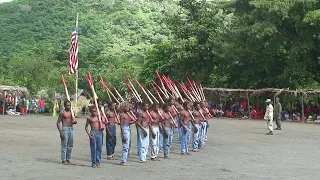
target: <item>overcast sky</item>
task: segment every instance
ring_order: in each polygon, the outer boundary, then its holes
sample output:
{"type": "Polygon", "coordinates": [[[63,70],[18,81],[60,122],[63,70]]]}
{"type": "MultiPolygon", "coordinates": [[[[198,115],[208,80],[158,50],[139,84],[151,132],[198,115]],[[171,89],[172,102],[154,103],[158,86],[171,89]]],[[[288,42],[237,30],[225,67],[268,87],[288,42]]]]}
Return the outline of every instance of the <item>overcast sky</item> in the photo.
{"type": "Polygon", "coordinates": [[[0,0],[0,3],[5,2],[9,2],[13,0],[0,0]]]}

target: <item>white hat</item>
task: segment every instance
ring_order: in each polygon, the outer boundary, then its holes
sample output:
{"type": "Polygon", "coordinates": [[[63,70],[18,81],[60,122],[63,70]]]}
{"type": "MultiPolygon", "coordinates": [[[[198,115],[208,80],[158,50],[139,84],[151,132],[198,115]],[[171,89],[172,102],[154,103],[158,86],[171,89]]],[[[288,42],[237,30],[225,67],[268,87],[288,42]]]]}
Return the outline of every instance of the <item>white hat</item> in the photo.
{"type": "Polygon", "coordinates": [[[268,99],[264,102],[271,102],[271,99],[268,99]]]}

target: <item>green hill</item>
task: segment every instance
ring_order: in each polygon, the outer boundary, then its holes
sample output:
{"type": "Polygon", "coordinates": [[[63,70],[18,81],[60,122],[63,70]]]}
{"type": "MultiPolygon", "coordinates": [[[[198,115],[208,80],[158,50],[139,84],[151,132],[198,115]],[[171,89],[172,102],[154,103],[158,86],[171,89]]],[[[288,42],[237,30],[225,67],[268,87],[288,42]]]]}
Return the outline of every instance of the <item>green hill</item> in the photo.
{"type": "MultiPolygon", "coordinates": [[[[171,2],[162,2],[150,1],[144,2],[119,0],[115,1],[111,0],[43,0],[39,1],[35,0],[14,0],[13,2],[0,4],[0,62],[3,66],[0,67],[0,72],[4,73],[0,78],[0,83],[13,84],[24,86],[34,92],[43,88],[56,89],[61,89],[60,84],[60,73],[68,74],[67,58],[70,45],[71,33],[75,26],[76,13],[79,12],[79,76],[82,77],[89,71],[96,77],[103,75],[106,80],[116,82],[123,80],[123,74],[127,74],[131,76],[136,76],[139,72],[145,58],[145,52],[149,49],[151,45],[160,43],[169,38],[170,32],[164,23],[164,18],[176,9],[178,6],[171,2]]],[[[80,78],[79,86],[85,86],[87,83],[84,78],[80,78]]],[[[73,77],[68,76],[68,81],[71,85],[73,77]]]]}

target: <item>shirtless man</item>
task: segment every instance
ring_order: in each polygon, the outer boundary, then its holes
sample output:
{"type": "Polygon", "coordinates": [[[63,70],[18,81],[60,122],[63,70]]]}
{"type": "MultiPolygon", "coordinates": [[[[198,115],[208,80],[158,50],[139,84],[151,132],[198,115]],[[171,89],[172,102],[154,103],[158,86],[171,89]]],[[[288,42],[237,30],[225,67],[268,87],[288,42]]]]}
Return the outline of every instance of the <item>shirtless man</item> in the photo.
{"type": "Polygon", "coordinates": [[[189,102],[185,101],[183,104],[183,108],[185,108],[181,111],[180,112],[180,126],[181,124],[180,132],[181,150],[181,154],[183,155],[187,154],[190,155],[189,151],[188,150],[188,145],[190,140],[191,126],[191,116],[189,112],[190,108],[191,110],[189,102]]]}
{"type": "Polygon", "coordinates": [[[163,113],[164,120],[162,120],[163,136],[163,140],[164,158],[166,159],[170,159],[169,156],[170,144],[169,140],[170,136],[170,132],[172,128],[172,121],[170,114],[169,116],[170,110],[170,106],[167,104],[166,103],[163,107],[164,112],[163,113]]]}
{"type": "MultiPolygon", "coordinates": [[[[103,129],[100,129],[99,125],[99,121],[98,114],[96,106],[92,105],[89,108],[91,115],[92,116],[88,117],[85,125],[85,130],[89,137],[90,143],[91,155],[92,167],[95,168],[100,168],[102,149],[103,133],[103,129]],[[88,130],[88,125],[90,125],[91,129],[90,134],[88,130]]],[[[103,121],[104,123],[106,122],[104,121],[103,121]]]]}
{"type": "MultiPolygon", "coordinates": [[[[175,100],[173,99],[169,99],[170,108],[170,112],[174,119],[176,123],[177,125],[178,123],[178,115],[177,108],[175,106],[175,100]]],[[[172,143],[173,141],[174,131],[178,129],[174,127],[173,124],[172,124],[169,137],[169,142],[171,150],[173,150],[172,143]]]]}
{"type": "Polygon", "coordinates": [[[152,118],[151,123],[150,132],[151,130],[152,135],[150,139],[151,149],[151,160],[155,161],[159,161],[159,159],[157,158],[159,151],[159,145],[160,139],[159,134],[160,136],[159,128],[159,124],[160,116],[158,112],[160,110],[159,105],[158,103],[154,103],[152,107],[153,107],[151,112],[150,113],[152,118]]]}
{"type": "Polygon", "coordinates": [[[108,117],[109,122],[107,126],[109,130],[110,134],[107,133],[106,140],[107,160],[116,160],[115,156],[114,158],[115,147],[116,145],[116,120],[115,107],[114,103],[110,101],[109,103],[108,101],[108,110],[106,113],[107,119],[108,117]]]}
{"type": "Polygon", "coordinates": [[[120,164],[121,165],[126,166],[130,165],[127,162],[128,157],[130,148],[131,134],[131,132],[130,125],[136,122],[134,120],[133,122],[130,116],[129,117],[130,106],[128,102],[122,102],[120,105],[120,121],[122,141],[123,148],[122,153],[122,158],[120,164]]]}
{"type": "Polygon", "coordinates": [[[208,131],[209,125],[208,118],[209,120],[209,112],[208,110],[209,106],[207,102],[203,101],[202,101],[200,105],[204,116],[207,118],[204,129],[205,132],[203,133],[205,134],[204,137],[205,141],[204,139],[204,144],[202,145],[205,145],[205,143],[207,140],[208,131]]]}
{"type": "Polygon", "coordinates": [[[136,140],[140,141],[139,153],[140,161],[141,163],[145,163],[148,161],[146,160],[149,146],[149,124],[150,118],[148,114],[149,104],[144,102],[142,102],[141,105],[141,111],[137,113],[138,119],[137,123],[136,121],[137,128],[138,126],[139,139],[136,140]]]}
{"type": "Polygon", "coordinates": [[[62,164],[67,165],[67,164],[71,164],[70,159],[73,146],[73,124],[76,124],[76,122],[72,122],[71,106],[71,102],[67,100],[65,101],[64,102],[64,110],[61,111],[58,118],[56,125],[57,125],[57,128],[60,134],[61,142],[61,156],[62,164]]]}
{"type": "Polygon", "coordinates": [[[201,122],[203,119],[202,115],[201,117],[200,108],[201,110],[200,103],[198,102],[194,102],[194,108],[193,115],[195,119],[194,122],[194,128],[197,129],[193,131],[192,136],[193,137],[192,150],[194,152],[199,152],[198,148],[202,147],[202,145],[200,139],[202,131],[202,126],[201,122]]]}
{"type": "MultiPolygon", "coordinates": [[[[161,124],[159,124],[159,153],[162,153],[163,151],[163,147],[164,145],[163,140],[164,132],[161,124]]],[[[160,117],[159,121],[162,122],[163,118],[162,120],[162,116],[160,116],[160,114],[162,115],[164,113],[163,108],[163,103],[159,103],[159,108],[158,113],[160,117]]]]}
{"type": "MultiPolygon", "coordinates": [[[[176,123],[178,126],[177,130],[178,134],[176,135],[178,135],[179,143],[181,143],[180,137],[181,127],[180,121],[180,117],[178,114],[176,117],[176,123]]],[[[175,106],[180,113],[183,109],[183,106],[182,105],[183,103],[180,97],[177,102],[176,100],[175,102],[175,106]]]]}

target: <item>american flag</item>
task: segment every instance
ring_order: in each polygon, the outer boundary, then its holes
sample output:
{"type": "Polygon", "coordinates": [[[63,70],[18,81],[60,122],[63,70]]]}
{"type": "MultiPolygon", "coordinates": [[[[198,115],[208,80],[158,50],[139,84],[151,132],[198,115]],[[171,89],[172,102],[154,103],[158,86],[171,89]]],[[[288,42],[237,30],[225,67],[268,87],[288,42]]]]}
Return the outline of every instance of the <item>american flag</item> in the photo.
{"type": "Polygon", "coordinates": [[[71,45],[69,55],[69,60],[68,62],[70,69],[69,73],[70,75],[77,72],[78,70],[78,28],[76,27],[72,33],[71,45]]]}

